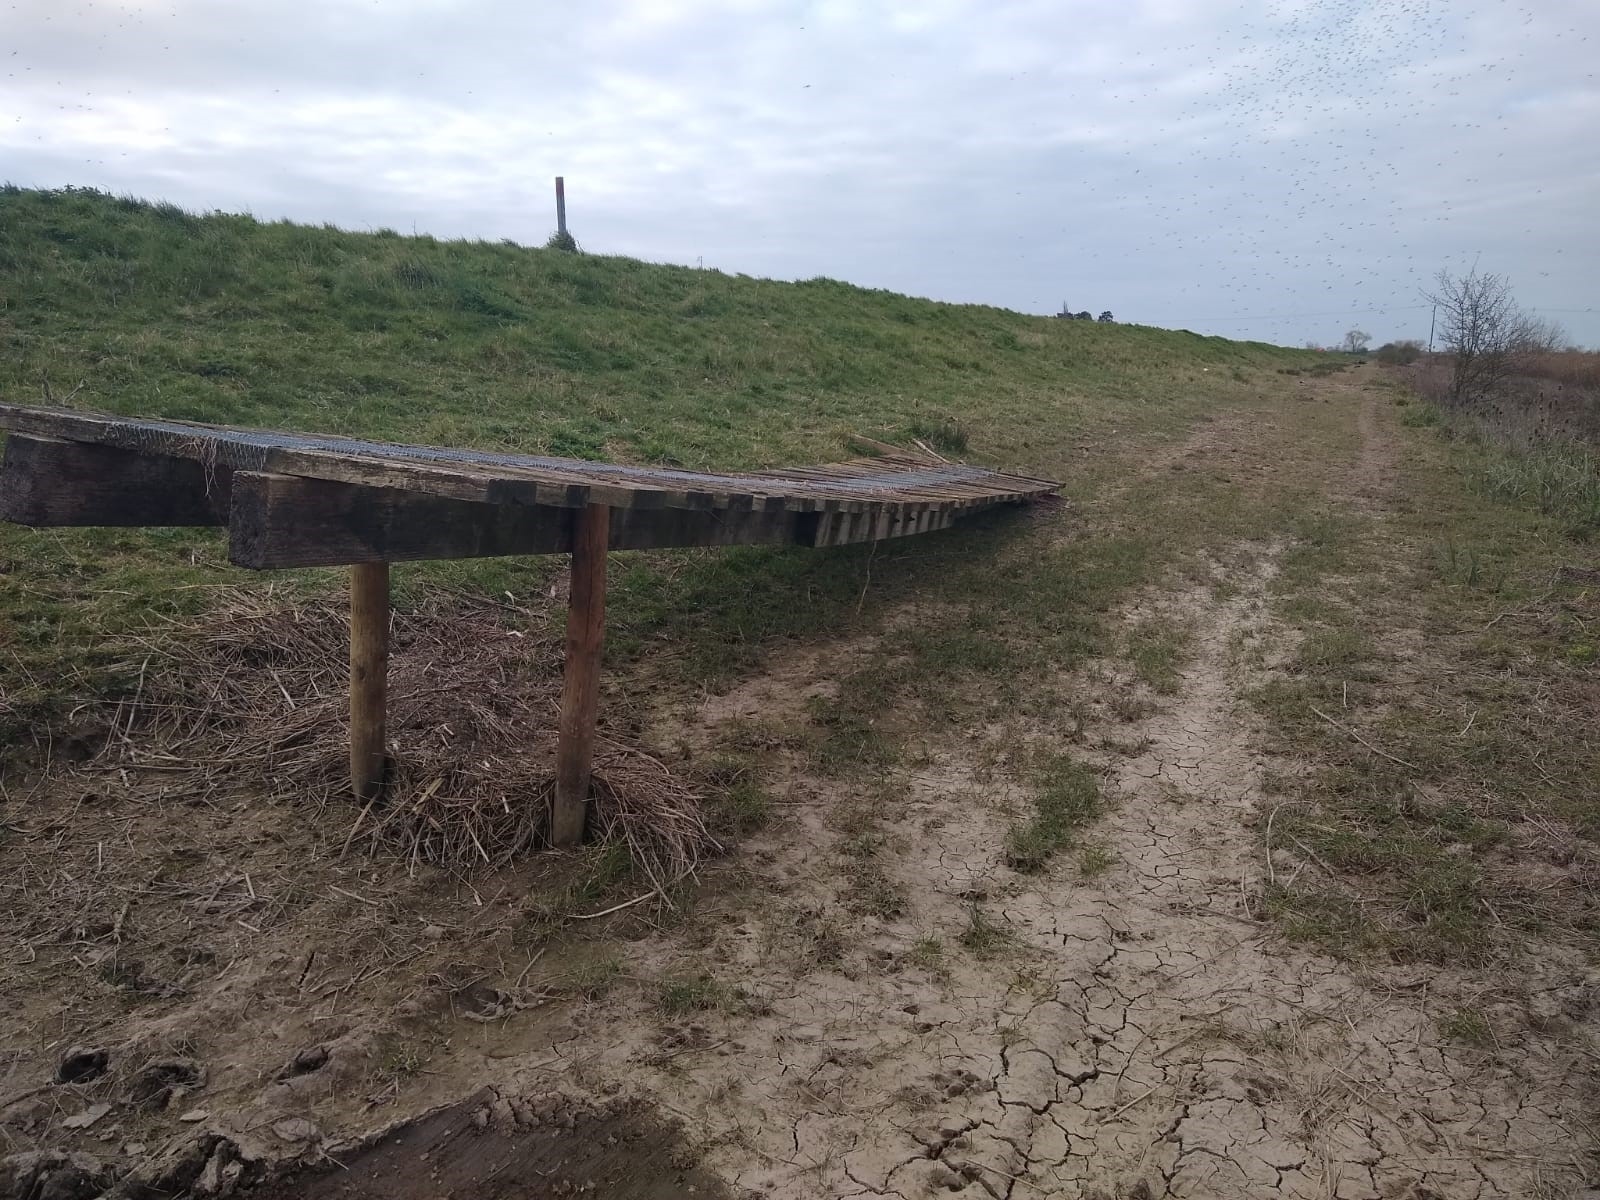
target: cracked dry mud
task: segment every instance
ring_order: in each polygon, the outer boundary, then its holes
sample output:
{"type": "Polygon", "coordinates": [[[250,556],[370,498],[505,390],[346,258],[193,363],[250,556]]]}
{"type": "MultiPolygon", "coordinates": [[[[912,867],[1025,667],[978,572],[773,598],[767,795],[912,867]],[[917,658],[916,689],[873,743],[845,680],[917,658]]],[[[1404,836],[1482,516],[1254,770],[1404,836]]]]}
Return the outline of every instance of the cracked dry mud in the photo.
{"type": "MultiPolygon", "coordinates": [[[[1569,1051],[1532,1037],[1520,1062],[1455,1050],[1436,1033],[1438,998],[1471,982],[1445,973],[1367,975],[1287,946],[1250,911],[1265,871],[1304,868],[1264,863],[1252,822],[1265,818],[1260,780],[1267,767],[1238,699],[1252,678],[1233,651],[1273,634],[1264,599],[1278,548],[1244,546],[1224,600],[1209,586],[1145,603],[1194,622],[1198,647],[1175,698],[1131,730],[1145,747],[1136,757],[1106,760],[1115,805],[1095,834],[1117,865],[1091,883],[1067,870],[1020,876],[1001,865],[1006,806],[1023,799],[967,773],[956,754],[914,772],[892,830],[888,865],[907,894],[905,915],[890,922],[857,921],[835,908],[840,862],[824,820],[822,784],[799,789],[790,821],[754,848],[776,881],[767,906],[737,911],[703,951],[707,967],[764,997],[756,1015],[699,1014],[668,1043],[688,1050],[649,1056],[630,1035],[587,1060],[586,1070],[633,1077],[710,1142],[707,1163],[736,1185],[775,1199],[966,1194],[1000,1197],[1475,1197],[1573,1194],[1583,1149],[1583,1073],[1569,1051]],[[805,923],[818,917],[847,923],[856,944],[832,965],[803,964],[805,923]],[[1003,953],[980,962],[953,944],[975,906],[1014,940],[1003,953]],[[917,938],[937,932],[947,950],[933,966],[911,951],[917,938]]],[[[589,1014],[586,1044],[611,1040],[633,1015],[603,1008],[589,1014]]]]}

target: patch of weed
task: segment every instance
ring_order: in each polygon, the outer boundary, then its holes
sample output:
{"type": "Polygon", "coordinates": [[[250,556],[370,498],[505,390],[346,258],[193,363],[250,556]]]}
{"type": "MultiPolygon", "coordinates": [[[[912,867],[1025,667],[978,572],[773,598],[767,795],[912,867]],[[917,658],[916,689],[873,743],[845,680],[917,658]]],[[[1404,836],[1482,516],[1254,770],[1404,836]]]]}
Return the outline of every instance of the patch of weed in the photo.
{"type": "Polygon", "coordinates": [[[1015,945],[1015,935],[1005,926],[994,923],[979,905],[973,904],[969,909],[967,925],[958,937],[959,944],[981,961],[992,959],[1015,945]]]}
{"type": "Polygon", "coordinates": [[[729,1003],[730,994],[725,986],[708,975],[702,973],[663,980],[659,985],[656,1003],[657,1012],[666,1017],[679,1017],[696,1012],[718,1009],[729,1003]]]}
{"type": "Polygon", "coordinates": [[[621,980],[623,973],[623,962],[621,956],[613,953],[604,953],[581,961],[567,970],[558,983],[564,992],[587,1002],[594,1002],[604,997],[621,980]]]}
{"type": "Polygon", "coordinates": [[[1013,825],[1006,836],[1006,862],[1015,869],[1026,871],[1040,870],[1055,852],[1071,845],[1079,831],[1103,811],[1103,800],[1098,776],[1094,770],[1063,755],[1049,757],[1038,771],[1038,788],[1034,801],[1035,811],[1028,819],[1013,825]]]}
{"type": "Polygon", "coordinates": [[[1461,1006],[1439,1019],[1438,1026],[1441,1035],[1448,1039],[1484,1049],[1495,1048],[1498,1044],[1487,1016],[1480,1010],[1461,1006]]]}
{"type": "Polygon", "coordinates": [[[1101,845],[1087,845],[1079,850],[1076,861],[1080,875],[1086,879],[1096,878],[1111,869],[1117,862],[1116,855],[1101,845]]]}
{"type": "Polygon", "coordinates": [[[873,916],[886,920],[902,916],[906,910],[906,899],[903,888],[890,878],[878,863],[865,859],[853,865],[844,897],[845,906],[853,913],[873,916]]]}
{"type": "Polygon", "coordinates": [[[1157,694],[1171,695],[1178,691],[1182,669],[1190,654],[1192,629],[1185,624],[1171,620],[1151,618],[1134,623],[1125,634],[1126,654],[1137,676],[1157,694]]]}
{"type": "Polygon", "coordinates": [[[942,941],[934,935],[925,935],[917,940],[911,947],[906,956],[909,962],[929,972],[938,973],[944,971],[944,953],[942,941]]]}

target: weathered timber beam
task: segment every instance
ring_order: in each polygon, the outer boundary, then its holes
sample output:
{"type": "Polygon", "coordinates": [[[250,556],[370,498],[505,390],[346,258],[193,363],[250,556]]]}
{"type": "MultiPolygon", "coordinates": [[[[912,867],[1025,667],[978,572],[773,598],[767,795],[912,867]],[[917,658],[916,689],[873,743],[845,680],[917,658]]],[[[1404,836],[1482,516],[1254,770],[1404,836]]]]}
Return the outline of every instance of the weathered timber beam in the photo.
{"type": "MultiPolygon", "coordinates": [[[[233,474],[229,556],[235,564],[255,569],[335,565],[369,562],[560,553],[572,550],[575,510],[558,506],[474,503],[400,490],[281,475],[239,471],[233,474]]],[[[670,509],[616,511],[608,523],[610,550],[795,542],[803,514],[670,509]]]]}
{"type": "Polygon", "coordinates": [[[555,785],[550,816],[550,840],[554,846],[572,846],[582,839],[587,812],[597,718],[601,659],[604,636],[606,587],[606,561],[611,511],[607,506],[593,505],[579,511],[574,530],[568,622],[566,633],[564,679],[559,722],[555,785]]]}
{"type": "Polygon", "coordinates": [[[389,564],[379,562],[358,564],[351,568],[350,670],[349,689],[350,725],[349,757],[352,791],[359,802],[368,803],[377,797],[383,785],[386,771],[386,706],[390,604],[389,564]]]}
{"type": "Polygon", "coordinates": [[[0,519],[34,527],[104,526],[125,527],[217,526],[225,523],[228,513],[231,472],[225,467],[208,468],[195,459],[143,454],[100,445],[14,434],[7,439],[0,474],[0,519]]]}
{"type": "Polygon", "coordinates": [[[230,536],[229,557],[236,565],[257,569],[561,552],[570,547],[570,510],[539,506],[529,508],[474,503],[380,487],[371,487],[299,477],[239,471],[235,473],[229,522],[230,536]]]}
{"type": "Polygon", "coordinates": [[[612,510],[609,522],[609,549],[614,550],[640,550],[660,548],[711,547],[758,544],[783,544],[798,541],[797,532],[807,514],[782,511],[754,511],[670,509],[650,510],[612,510]]]}

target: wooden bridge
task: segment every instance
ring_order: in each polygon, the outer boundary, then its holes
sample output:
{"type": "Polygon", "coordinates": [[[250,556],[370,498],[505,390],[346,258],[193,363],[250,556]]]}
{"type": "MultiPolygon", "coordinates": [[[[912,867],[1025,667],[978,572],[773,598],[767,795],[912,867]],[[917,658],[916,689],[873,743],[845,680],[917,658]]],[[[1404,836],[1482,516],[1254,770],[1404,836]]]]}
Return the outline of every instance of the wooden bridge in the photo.
{"type": "Polygon", "coordinates": [[[603,637],[606,551],[748,544],[840,545],[933,532],[981,509],[1051,494],[1059,484],[978,468],[866,441],[875,456],[834,464],[742,474],[724,474],[155,420],[137,420],[72,411],[0,405],[0,429],[9,431],[0,478],[0,519],[31,526],[227,526],[231,562],[250,569],[351,565],[351,770],[353,791],[364,802],[378,796],[385,774],[385,721],[390,561],[570,552],[572,573],[551,841],[561,846],[581,839],[589,787],[603,637]]]}

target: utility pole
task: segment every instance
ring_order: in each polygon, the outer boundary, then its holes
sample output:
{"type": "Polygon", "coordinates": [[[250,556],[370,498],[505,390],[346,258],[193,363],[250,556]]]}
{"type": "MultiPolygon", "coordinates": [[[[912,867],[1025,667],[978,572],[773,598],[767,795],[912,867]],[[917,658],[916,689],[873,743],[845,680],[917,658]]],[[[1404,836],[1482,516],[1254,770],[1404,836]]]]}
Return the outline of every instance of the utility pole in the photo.
{"type": "Polygon", "coordinates": [[[1428,351],[1430,355],[1433,353],[1437,310],[1437,302],[1432,307],[1432,314],[1430,318],[1430,333],[1428,347],[1428,351]]]}
{"type": "Polygon", "coordinates": [[[558,230],[558,235],[565,237],[567,232],[564,187],[564,177],[557,176],[555,180],[555,188],[558,230]]]}

